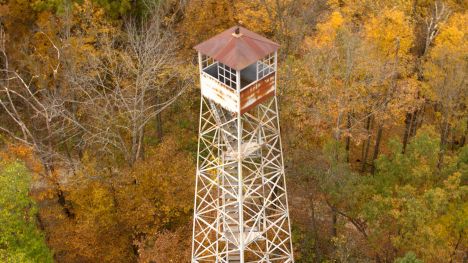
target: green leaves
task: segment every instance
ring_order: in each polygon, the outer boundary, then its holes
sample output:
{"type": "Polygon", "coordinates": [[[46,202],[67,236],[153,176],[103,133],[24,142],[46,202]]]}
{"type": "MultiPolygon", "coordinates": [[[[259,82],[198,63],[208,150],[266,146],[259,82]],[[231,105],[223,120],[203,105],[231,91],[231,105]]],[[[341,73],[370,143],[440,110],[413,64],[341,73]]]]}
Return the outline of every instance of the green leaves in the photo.
{"type": "Polygon", "coordinates": [[[52,253],[46,245],[44,237],[36,225],[36,220],[37,208],[35,202],[30,198],[28,194],[31,181],[31,176],[26,167],[22,164],[18,162],[10,162],[0,161],[0,261],[5,262],[52,262],[52,253]]]}
{"type": "MultiPolygon", "coordinates": [[[[48,10],[60,14],[64,14],[69,10],[77,6],[89,1],[89,0],[35,0],[31,2],[31,6],[34,10],[39,12],[48,10]]],[[[130,0],[91,0],[90,2],[99,6],[103,9],[109,17],[115,19],[125,15],[132,10],[132,5],[130,0]]],[[[138,0],[134,2],[139,2],[138,0]]],[[[132,11],[137,11],[136,9],[132,11]]]]}
{"type": "MultiPolygon", "coordinates": [[[[371,234],[378,240],[386,240],[385,235],[390,234],[391,244],[400,251],[414,250],[422,259],[429,261],[440,261],[451,257],[450,252],[467,227],[466,219],[468,215],[463,208],[466,204],[466,186],[461,185],[461,169],[466,163],[463,158],[464,148],[460,153],[460,159],[455,156],[450,159],[453,163],[451,169],[440,170],[437,166],[437,155],[439,151],[439,141],[433,129],[427,127],[422,129],[409,146],[405,155],[401,154],[398,147],[392,147],[393,151],[387,156],[382,156],[377,163],[377,174],[366,181],[377,191],[373,198],[366,203],[363,215],[374,230],[371,234]]],[[[409,253],[397,262],[420,262],[409,253]]]]}
{"type": "Polygon", "coordinates": [[[399,258],[394,262],[397,263],[423,263],[423,261],[419,260],[413,252],[407,252],[404,257],[400,258],[399,258]]]}
{"type": "Polygon", "coordinates": [[[468,230],[468,206],[466,202],[467,188],[463,183],[467,174],[467,146],[447,157],[447,164],[445,168],[440,169],[437,164],[440,141],[433,127],[423,127],[410,143],[405,154],[401,153],[401,144],[395,140],[390,142],[389,153],[383,155],[376,161],[376,175],[360,175],[352,171],[343,154],[344,150],[340,143],[334,140],[326,143],[323,152],[327,166],[317,178],[322,191],[326,196],[327,203],[341,214],[344,220],[349,221],[362,233],[369,245],[376,254],[383,255],[389,251],[396,251],[390,258],[405,255],[394,262],[441,262],[451,258],[455,245],[465,241],[464,233],[468,230]]]}

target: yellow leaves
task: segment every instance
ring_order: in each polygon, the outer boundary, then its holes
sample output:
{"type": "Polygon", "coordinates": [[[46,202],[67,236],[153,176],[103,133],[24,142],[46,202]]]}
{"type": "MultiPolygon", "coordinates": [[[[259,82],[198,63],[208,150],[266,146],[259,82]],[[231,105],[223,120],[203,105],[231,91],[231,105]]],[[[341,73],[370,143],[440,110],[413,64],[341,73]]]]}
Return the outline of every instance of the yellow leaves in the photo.
{"type": "Polygon", "coordinates": [[[192,207],[193,189],[193,183],[195,168],[194,163],[189,154],[181,149],[184,142],[179,137],[173,136],[164,138],[166,139],[157,146],[146,148],[147,158],[139,161],[134,165],[133,169],[124,171],[124,175],[118,182],[117,197],[120,211],[125,211],[121,218],[137,232],[143,233],[147,233],[160,228],[166,225],[174,225],[180,222],[187,221],[192,207]]]}
{"type": "MultiPolygon", "coordinates": [[[[235,4],[237,9],[236,13],[235,20],[241,21],[244,26],[248,28],[253,29],[257,32],[265,34],[271,33],[274,28],[273,21],[271,21],[269,14],[266,9],[264,5],[259,2],[255,1],[241,1],[235,4]]],[[[271,2],[270,0],[266,2],[271,2]]]]}
{"type": "Polygon", "coordinates": [[[462,105],[467,103],[467,98],[468,88],[466,84],[466,74],[468,50],[467,31],[468,15],[464,13],[462,14],[455,14],[441,27],[441,31],[435,40],[434,46],[430,48],[428,58],[424,65],[424,76],[427,81],[427,92],[434,101],[438,101],[442,107],[439,108],[440,113],[435,113],[440,116],[442,120],[450,123],[455,127],[461,125],[466,126],[462,116],[466,116],[465,110],[462,105]]]}
{"type": "Polygon", "coordinates": [[[101,223],[105,224],[113,222],[111,220],[114,208],[114,203],[112,199],[112,195],[107,187],[96,181],[89,184],[79,192],[73,192],[70,196],[71,199],[74,200],[74,207],[80,210],[79,216],[80,214],[84,220],[95,220],[97,219],[102,220],[101,223]]]}
{"type": "Polygon", "coordinates": [[[314,42],[313,43],[310,39],[306,39],[306,45],[310,45],[313,44],[318,47],[323,47],[331,45],[335,40],[337,36],[338,30],[343,26],[344,20],[340,13],[335,11],[331,14],[329,18],[326,22],[317,25],[318,32],[314,42]]]}
{"type": "Polygon", "coordinates": [[[339,0],[328,0],[327,3],[327,5],[331,8],[336,9],[340,7],[340,2],[343,2],[339,0]]]}
{"type": "MultiPolygon", "coordinates": [[[[462,28],[459,28],[455,25],[449,25],[442,31],[436,41],[436,45],[442,45],[448,48],[458,49],[464,45],[465,43],[466,45],[465,38],[465,32],[462,31],[462,28]]],[[[468,20],[463,22],[468,23],[468,20]]],[[[452,21],[454,20],[453,18],[452,21]]]]}
{"type": "MultiPolygon", "coordinates": [[[[338,9],[342,12],[344,16],[351,19],[364,20],[369,17],[381,15],[382,10],[387,9],[393,9],[400,10],[409,15],[413,11],[414,5],[414,0],[395,0],[391,1],[383,0],[371,0],[373,1],[365,0],[328,0],[327,2],[328,6],[334,10],[338,9]]],[[[428,1],[426,0],[418,0],[417,4],[420,6],[422,1],[428,1]]]]}
{"type": "Polygon", "coordinates": [[[56,197],[56,193],[53,189],[49,188],[33,194],[35,200],[40,201],[50,200],[55,198],[56,197]]]}
{"type": "Polygon", "coordinates": [[[444,56],[448,56],[452,59],[462,62],[463,58],[466,58],[468,51],[468,30],[466,25],[468,24],[468,13],[459,14],[461,13],[457,13],[452,16],[442,28],[439,34],[436,38],[434,47],[431,51],[431,57],[434,59],[440,59],[444,57],[444,56]]]}
{"type": "Polygon", "coordinates": [[[328,27],[330,27],[334,30],[337,30],[343,23],[343,19],[342,15],[338,12],[337,13],[336,11],[331,14],[328,24],[329,24],[328,27]]]}
{"type": "Polygon", "coordinates": [[[191,51],[193,46],[215,34],[221,32],[227,28],[234,25],[236,22],[234,18],[234,6],[230,1],[224,0],[219,1],[211,0],[206,1],[198,0],[188,2],[185,12],[185,17],[179,28],[179,30],[184,41],[184,46],[191,51]]]}
{"type": "Polygon", "coordinates": [[[138,262],[142,263],[157,262],[166,262],[171,263],[186,262],[190,262],[191,237],[186,234],[192,232],[184,226],[174,232],[165,231],[154,233],[150,233],[144,240],[138,241],[134,241],[134,244],[139,247],[138,252],[139,255],[138,262]],[[177,253],[173,252],[177,251],[177,253]]]}
{"type": "Polygon", "coordinates": [[[379,16],[375,16],[369,19],[369,20],[365,25],[365,33],[366,39],[369,43],[371,45],[375,46],[375,51],[385,57],[393,58],[398,44],[399,46],[399,52],[400,56],[408,55],[410,49],[413,43],[413,31],[411,25],[403,12],[395,9],[385,9],[379,16]]]}
{"type": "Polygon", "coordinates": [[[436,45],[441,45],[443,44],[449,47],[453,47],[461,45],[467,45],[466,40],[467,27],[466,26],[468,23],[468,13],[457,13],[450,17],[449,21],[444,25],[439,35],[436,40],[436,45]]]}

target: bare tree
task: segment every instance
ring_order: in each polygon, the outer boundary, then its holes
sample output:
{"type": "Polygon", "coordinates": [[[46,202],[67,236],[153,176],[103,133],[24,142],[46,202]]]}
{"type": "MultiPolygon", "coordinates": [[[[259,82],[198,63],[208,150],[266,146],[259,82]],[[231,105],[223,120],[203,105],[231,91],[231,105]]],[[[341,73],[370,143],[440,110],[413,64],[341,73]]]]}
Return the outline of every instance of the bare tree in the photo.
{"type": "Polygon", "coordinates": [[[74,77],[76,86],[80,94],[78,104],[85,109],[86,121],[81,126],[84,132],[81,142],[84,146],[111,154],[115,152],[122,154],[128,164],[132,165],[142,155],[144,134],[146,125],[178,98],[188,86],[188,80],[179,69],[181,62],[177,59],[176,52],[175,38],[171,31],[161,27],[158,17],[149,21],[145,21],[140,25],[133,20],[127,22],[125,35],[110,37],[101,42],[103,53],[102,57],[92,58],[86,71],[96,72],[96,74],[84,77],[78,76],[74,77]]]}
{"type": "MultiPolygon", "coordinates": [[[[59,147],[76,131],[76,125],[68,120],[66,114],[66,99],[58,88],[53,85],[49,87],[36,87],[38,75],[25,77],[29,74],[20,74],[19,71],[11,68],[6,46],[6,36],[4,30],[0,26],[0,52],[2,56],[2,66],[0,70],[0,133],[4,133],[11,139],[32,148],[35,154],[41,162],[44,168],[43,178],[54,186],[58,203],[63,207],[65,213],[70,217],[71,213],[67,205],[59,178],[53,173],[58,163],[64,168],[70,168],[74,170],[75,164],[70,155],[63,154],[59,147]]],[[[56,53],[56,65],[52,67],[54,81],[58,76],[59,72],[61,52],[57,45],[46,34],[41,32],[51,44],[56,53]]]]}
{"type": "MultiPolygon", "coordinates": [[[[67,161],[67,159],[56,150],[56,145],[60,143],[62,135],[68,133],[71,128],[62,117],[64,102],[56,88],[42,89],[35,86],[35,80],[39,76],[33,75],[28,78],[23,76],[16,70],[10,68],[9,59],[6,47],[6,36],[3,28],[0,28],[0,49],[3,59],[3,64],[1,69],[2,77],[0,85],[0,107],[3,111],[1,115],[3,120],[0,126],[0,130],[12,138],[32,148],[40,159],[44,167],[46,174],[50,174],[54,167],[53,160],[67,161]]],[[[43,34],[50,42],[56,51],[57,63],[53,70],[53,76],[56,77],[60,63],[60,51],[47,35],[43,34]]]]}

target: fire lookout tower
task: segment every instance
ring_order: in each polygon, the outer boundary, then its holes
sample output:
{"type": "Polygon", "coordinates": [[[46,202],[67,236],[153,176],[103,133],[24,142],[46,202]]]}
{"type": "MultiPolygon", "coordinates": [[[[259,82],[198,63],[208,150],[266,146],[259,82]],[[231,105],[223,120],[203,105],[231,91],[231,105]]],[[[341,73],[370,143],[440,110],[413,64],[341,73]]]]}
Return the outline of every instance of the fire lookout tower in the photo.
{"type": "Polygon", "coordinates": [[[194,216],[193,224],[192,263],[205,263],[294,262],[293,257],[289,217],[276,94],[277,44],[261,36],[242,27],[233,27],[196,46],[198,52],[201,88],[201,97],[194,216]]]}

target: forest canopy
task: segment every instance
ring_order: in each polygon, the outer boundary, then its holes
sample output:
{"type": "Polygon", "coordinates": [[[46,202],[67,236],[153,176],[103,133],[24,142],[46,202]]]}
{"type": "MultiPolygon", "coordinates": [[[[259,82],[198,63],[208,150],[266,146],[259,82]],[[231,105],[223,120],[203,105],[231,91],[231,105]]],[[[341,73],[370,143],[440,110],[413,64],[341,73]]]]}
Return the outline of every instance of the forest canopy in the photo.
{"type": "Polygon", "coordinates": [[[468,147],[467,143],[468,127],[468,2],[456,0],[374,0],[234,0],[2,0],[0,6],[0,260],[7,262],[190,262],[200,94],[195,45],[235,25],[241,25],[280,44],[278,59],[278,98],[295,261],[299,263],[314,262],[466,262],[468,258],[468,147]]]}

